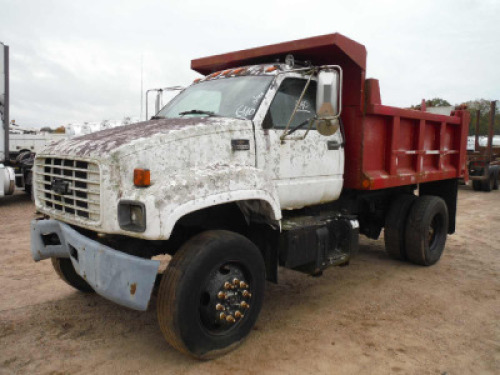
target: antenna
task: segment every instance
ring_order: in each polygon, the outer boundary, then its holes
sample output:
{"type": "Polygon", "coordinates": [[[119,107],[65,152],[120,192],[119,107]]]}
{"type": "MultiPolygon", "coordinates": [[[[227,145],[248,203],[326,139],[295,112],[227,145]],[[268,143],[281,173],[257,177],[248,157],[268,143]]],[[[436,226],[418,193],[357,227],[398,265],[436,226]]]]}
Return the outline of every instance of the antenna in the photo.
{"type": "Polygon", "coordinates": [[[141,52],[141,75],[140,94],[140,120],[142,120],[143,112],[143,55],[141,52]]]}

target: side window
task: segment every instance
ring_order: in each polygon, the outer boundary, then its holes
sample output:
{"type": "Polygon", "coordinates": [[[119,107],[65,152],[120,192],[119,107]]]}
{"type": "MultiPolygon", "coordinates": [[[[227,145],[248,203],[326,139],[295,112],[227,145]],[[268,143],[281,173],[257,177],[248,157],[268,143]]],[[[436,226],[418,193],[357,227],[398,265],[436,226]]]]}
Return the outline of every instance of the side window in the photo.
{"type": "MultiPolygon", "coordinates": [[[[274,129],[284,129],[287,124],[299,98],[307,82],[305,79],[289,78],[283,81],[270,107],[269,112],[273,125],[274,129]]],[[[315,115],[316,110],[315,106],[316,102],[316,89],[317,85],[315,81],[311,81],[292,122],[289,129],[291,129],[309,119],[315,115]]]]}

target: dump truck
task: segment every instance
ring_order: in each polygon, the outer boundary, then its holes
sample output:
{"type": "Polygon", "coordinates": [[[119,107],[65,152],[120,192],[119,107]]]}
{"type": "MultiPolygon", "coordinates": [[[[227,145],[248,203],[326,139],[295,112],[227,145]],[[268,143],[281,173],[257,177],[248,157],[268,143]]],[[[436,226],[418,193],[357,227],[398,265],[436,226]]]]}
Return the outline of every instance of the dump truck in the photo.
{"type": "Polygon", "coordinates": [[[251,332],[262,306],[266,281],[278,283],[278,266],[319,277],[327,267],[348,265],[357,252],[360,233],[376,240],[384,229],[385,248],[392,257],[427,267],[440,260],[448,234],[455,233],[458,179],[464,174],[469,114],[460,108],[448,116],[382,105],[378,80],[366,78],[366,47],[340,34],[336,33],[191,60],[191,68],[203,76],[184,89],[148,121],[62,141],[37,154],[34,166],[35,208],[44,215],[31,223],[31,250],[34,260],[50,259],[57,273],[68,284],[83,292],[94,292],[121,305],[146,311],[156,283],[158,324],[167,341],[178,350],[199,359],[213,358],[234,349],[251,332]],[[152,258],[164,254],[172,256],[166,270],[159,275],[160,261],[152,258]]]}

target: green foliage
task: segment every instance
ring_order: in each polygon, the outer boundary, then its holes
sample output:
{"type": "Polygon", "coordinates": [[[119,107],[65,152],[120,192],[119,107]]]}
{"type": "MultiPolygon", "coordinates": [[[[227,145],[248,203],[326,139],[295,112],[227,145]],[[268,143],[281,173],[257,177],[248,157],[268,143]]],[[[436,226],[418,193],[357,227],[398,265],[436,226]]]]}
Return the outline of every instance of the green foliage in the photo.
{"type": "MultiPolygon", "coordinates": [[[[487,135],[488,131],[490,115],[490,105],[491,101],[484,99],[479,99],[466,102],[467,108],[471,116],[471,120],[469,130],[469,135],[475,135],[476,115],[476,111],[479,110],[480,112],[479,127],[479,135],[487,135]]],[[[500,135],[500,104],[497,100],[496,106],[495,117],[495,129],[494,134],[500,135]]]]}
{"type": "MultiPolygon", "coordinates": [[[[425,101],[426,105],[427,108],[432,107],[447,107],[452,105],[446,100],[441,98],[432,98],[434,99],[427,100],[425,101]]],[[[421,104],[416,104],[418,105],[413,105],[412,104],[411,109],[420,110],[421,108],[421,104]]]]}

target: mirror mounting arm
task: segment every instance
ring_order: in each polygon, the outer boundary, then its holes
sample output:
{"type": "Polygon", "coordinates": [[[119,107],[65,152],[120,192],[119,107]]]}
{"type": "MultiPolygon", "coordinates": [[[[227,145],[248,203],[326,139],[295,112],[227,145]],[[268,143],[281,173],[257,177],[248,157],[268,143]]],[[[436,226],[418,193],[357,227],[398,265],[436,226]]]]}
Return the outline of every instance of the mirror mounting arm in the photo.
{"type": "MultiPolygon", "coordinates": [[[[312,70],[304,88],[298,100],[286,126],[281,136],[280,135],[280,140],[283,141],[288,134],[289,129],[292,122],[295,117],[297,111],[309,86],[313,76],[317,69],[312,69],[312,70]]],[[[307,135],[307,133],[312,125],[311,121],[308,129],[305,135],[307,135]]]]}

